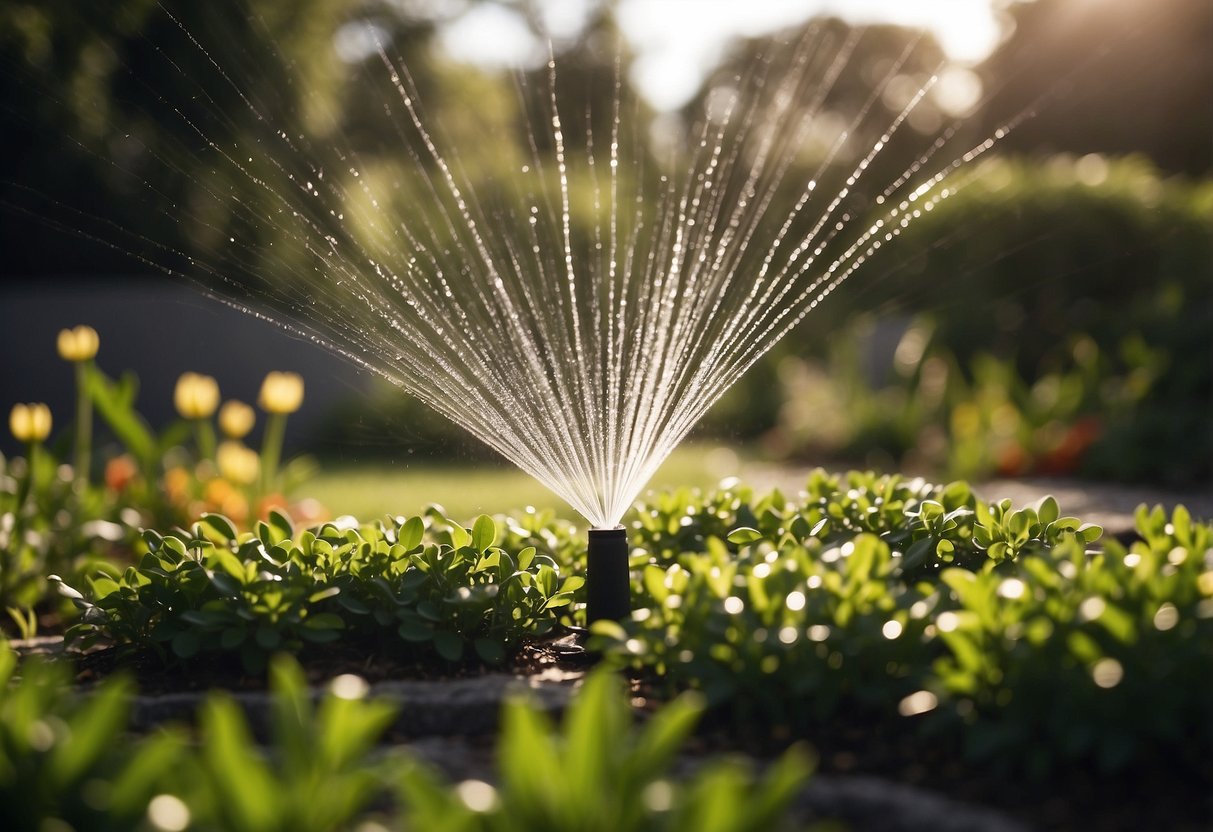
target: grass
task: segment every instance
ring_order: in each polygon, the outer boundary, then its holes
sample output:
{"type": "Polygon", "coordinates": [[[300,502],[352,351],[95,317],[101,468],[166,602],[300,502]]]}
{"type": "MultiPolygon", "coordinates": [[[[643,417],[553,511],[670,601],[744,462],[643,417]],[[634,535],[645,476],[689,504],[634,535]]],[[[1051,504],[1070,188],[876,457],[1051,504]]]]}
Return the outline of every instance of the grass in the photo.
{"type": "MultiPolygon", "coordinates": [[[[561,517],[576,518],[576,513],[562,500],[528,475],[510,466],[460,466],[423,463],[395,466],[373,464],[341,467],[328,467],[298,489],[300,495],[315,498],[333,515],[351,514],[363,519],[389,514],[414,513],[430,503],[439,503],[450,517],[468,519],[482,513],[490,514],[520,510],[525,507],[554,508],[561,517]]],[[[745,460],[729,448],[710,444],[687,444],[677,449],[653,477],[646,489],[684,486],[705,488],[713,486],[724,477],[744,474],[745,460]]]]}

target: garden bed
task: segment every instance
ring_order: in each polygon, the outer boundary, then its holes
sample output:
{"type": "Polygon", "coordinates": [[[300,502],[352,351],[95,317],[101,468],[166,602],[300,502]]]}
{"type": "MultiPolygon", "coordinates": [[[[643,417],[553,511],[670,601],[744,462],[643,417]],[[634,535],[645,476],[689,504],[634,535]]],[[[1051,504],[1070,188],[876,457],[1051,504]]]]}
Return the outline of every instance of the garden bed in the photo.
{"type": "MultiPolygon", "coordinates": [[[[548,753],[541,734],[560,712],[578,713],[586,671],[598,664],[630,678],[628,720],[662,726],[687,694],[702,718],[654,789],[671,776],[693,795],[728,756],[741,754],[760,778],[797,770],[795,743],[807,740],[818,756],[821,775],[780,794],[780,818],[844,818],[854,829],[969,828],[1201,828],[1208,818],[1203,798],[1213,780],[1207,738],[1195,728],[1211,724],[1206,692],[1213,603],[1212,527],[1192,520],[1186,511],[1138,510],[1131,546],[1063,514],[1051,498],[1025,508],[981,502],[963,482],[938,487],[920,480],[814,472],[796,499],[730,485],[718,491],[657,493],[630,515],[633,617],[581,631],[584,559],[580,534],[569,523],[541,514],[479,519],[466,528],[437,511],[375,524],[297,528],[280,512],[245,533],[217,515],[173,533],[145,532],[135,565],[61,583],[82,616],[68,634],[87,701],[102,698],[132,672],[142,692],[126,696],[127,726],[154,738],[166,722],[213,732],[214,709],[235,708],[250,738],[281,745],[281,709],[265,682],[290,677],[317,714],[336,690],[350,688],[387,708],[367,746],[381,745],[365,764],[398,752],[462,780],[486,780],[504,794],[511,778],[492,749],[499,734],[518,730],[514,696],[528,696],[533,759],[548,753]],[[302,659],[302,669],[287,672],[276,657],[285,650],[302,659]],[[231,691],[217,707],[213,688],[231,691]]],[[[569,754],[615,754],[606,746],[569,735],[569,754]]]]}

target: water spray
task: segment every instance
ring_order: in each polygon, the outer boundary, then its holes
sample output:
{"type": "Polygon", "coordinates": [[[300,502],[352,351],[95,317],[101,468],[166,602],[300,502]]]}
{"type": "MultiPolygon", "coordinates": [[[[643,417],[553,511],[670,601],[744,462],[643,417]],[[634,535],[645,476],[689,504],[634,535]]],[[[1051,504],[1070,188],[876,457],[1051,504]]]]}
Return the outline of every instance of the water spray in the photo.
{"type": "Polygon", "coordinates": [[[631,613],[629,568],[626,529],[622,525],[612,528],[591,528],[588,533],[587,574],[587,624],[601,620],[612,620],[617,621],[627,618],[631,613]]]}

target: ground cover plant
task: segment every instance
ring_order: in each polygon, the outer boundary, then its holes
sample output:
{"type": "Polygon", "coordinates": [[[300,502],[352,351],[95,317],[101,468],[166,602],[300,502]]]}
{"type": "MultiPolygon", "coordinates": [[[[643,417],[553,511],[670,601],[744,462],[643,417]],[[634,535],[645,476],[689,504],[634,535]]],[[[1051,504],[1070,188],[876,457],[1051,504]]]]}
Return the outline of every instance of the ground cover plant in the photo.
{"type": "MultiPolygon", "coordinates": [[[[732,480],[709,492],[689,489],[652,493],[630,513],[633,615],[626,621],[596,623],[587,645],[610,666],[630,673],[640,695],[655,703],[695,690],[707,707],[710,742],[769,753],[796,737],[832,744],[839,726],[931,760],[946,752],[948,770],[969,767],[1058,796],[1085,770],[1116,779],[1162,773],[1185,799],[1211,780],[1209,738],[1192,727],[1211,723],[1206,684],[1213,668],[1213,527],[1185,511],[1140,508],[1133,542],[1122,543],[1062,512],[1052,497],[1026,507],[980,501],[963,481],[943,485],[869,472],[815,472],[795,499],[775,491],[761,495],[732,480]]],[[[256,679],[283,649],[309,660],[335,649],[368,656],[405,656],[429,674],[488,667],[519,668],[526,649],[583,627],[583,531],[548,511],[481,517],[465,526],[432,507],[420,514],[360,525],[349,519],[303,529],[277,510],[244,532],[222,515],[208,514],[185,528],[142,531],[130,566],[97,564],[84,581],[55,581],[80,614],[67,639],[77,646],[111,645],[117,666],[207,672],[223,661],[256,679]]]]}
{"type": "Polygon", "coordinates": [[[73,697],[65,668],[33,660],[18,666],[14,653],[0,644],[0,821],[10,829],[59,828],[110,830],[332,830],[364,822],[375,828],[441,830],[718,830],[722,832],[790,828],[786,811],[811,771],[811,759],[801,747],[791,749],[759,776],[740,760],[723,760],[680,778],[673,767],[704,707],[694,693],[675,699],[641,727],[633,727],[627,694],[618,679],[603,671],[591,675],[559,727],[520,697],[505,705],[496,755],[496,784],[470,779],[455,784],[403,750],[374,751],[396,712],[395,705],[367,698],[368,685],[357,676],[339,676],[316,704],[294,659],[279,655],[270,668],[272,703],[265,747],[257,745],[249,721],[229,696],[212,692],[201,706],[195,728],[169,727],[130,742],[122,742],[131,703],[131,685],[125,680],[108,680],[87,698],[73,697]]]}
{"type": "Polygon", "coordinates": [[[81,620],[67,632],[68,639],[89,647],[102,637],[132,648],[153,651],[167,659],[189,660],[199,653],[237,653],[247,671],[258,672],[273,652],[347,639],[378,642],[386,631],[394,636],[402,653],[423,652],[454,663],[473,651],[485,663],[501,664],[524,637],[537,638],[553,627],[584,581],[580,575],[562,576],[554,559],[530,546],[509,551],[497,546],[498,528],[492,517],[480,516],[468,531],[431,508],[427,514],[354,528],[330,523],[295,535],[289,518],[276,511],[243,535],[222,515],[206,515],[188,531],[163,535],[147,530],[142,537],[148,551],[136,566],[91,577],[85,594],[59,581],[63,591],[81,609],[81,620]]]}
{"type": "Polygon", "coordinates": [[[671,500],[638,521],[644,566],[631,621],[595,626],[598,647],[670,688],[697,687],[746,724],[798,727],[840,717],[856,707],[881,717],[896,713],[916,721],[925,735],[953,732],[963,737],[966,757],[1043,775],[1075,758],[1091,759],[1104,770],[1117,770],[1139,756],[1166,757],[1184,745],[1183,763],[1203,768],[1209,747],[1184,740],[1193,725],[1208,724],[1211,714],[1203,681],[1213,669],[1212,528],[1192,521],[1182,506],[1169,518],[1159,509],[1138,512],[1139,540],[1127,548],[1111,539],[1093,549],[1101,530],[1061,515],[1053,499],[1025,509],[976,501],[961,482],[939,489],[917,482],[859,474],[837,479],[818,472],[810,481],[805,501],[791,504],[776,493],[757,500],[745,489],[671,500]],[[731,509],[750,519],[751,527],[732,528],[731,509]]]}
{"type": "MultiPolygon", "coordinates": [[[[610,664],[634,673],[646,695],[660,701],[692,688],[703,692],[717,726],[762,748],[794,736],[813,737],[832,724],[863,725],[951,749],[967,764],[1037,783],[1087,768],[1113,776],[1152,767],[1183,772],[1189,784],[1208,780],[1209,741],[1191,729],[1213,719],[1204,684],[1213,668],[1213,527],[1177,510],[1139,510],[1136,540],[1127,546],[1062,513],[1051,497],[1029,507],[982,502],[963,481],[937,486],[923,480],[856,472],[838,476],[816,471],[796,499],[728,483],[711,492],[683,490],[650,495],[631,515],[634,614],[626,622],[595,624],[588,645],[610,664]]],[[[466,528],[432,509],[421,515],[360,526],[298,530],[280,513],[242,534],[216,514],[178,532],[144,532],[148,554],[123,573],[103,572],[67,592],[83,612],[69,638],[109,643],[187,670],[200,653],[237,656],[254,672],[276,651],[312,644],[387,645],[437,666],[465,661],[508,666],[520,646],[582,624],[583,558],[575,525],[541,513],[479,519],[466,528]]]]}

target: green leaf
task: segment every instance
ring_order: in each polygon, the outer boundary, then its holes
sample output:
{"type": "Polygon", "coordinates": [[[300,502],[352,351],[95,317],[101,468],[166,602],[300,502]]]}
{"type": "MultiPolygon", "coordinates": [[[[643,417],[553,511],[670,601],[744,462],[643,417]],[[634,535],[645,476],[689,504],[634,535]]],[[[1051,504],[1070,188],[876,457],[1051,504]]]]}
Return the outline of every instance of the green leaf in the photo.
{"type": "Polygon", "coordinates": [[[473,643],[477,654],[486,664],[495,665],[501,664],[505,661],[506,655],[503,645],[497,641],[485,638],[476,638],[473,643]]]}
{"type": "Polygon", "coordinates": [[[450,662],[457,662],[462,658],[464,645],[463,640],[456,634],[449,631],[438,631],[433,633],[433,641],[436,652],[443,658],[450,662]]]}
{"type": "Polygon", "coordinates": [[[176,634],[172,639],[171,643],[171,647],[174,653],[179,657],[183,659],[187,659],[192,657],[198,653],[201,643],[199,634],[194,630],[186,630],[176,634]]]}
{"type": "Polygon", "coordinates": [[[269,522],[278,535],[276,542],[293,539],[294,534],[293,524],[289,517],[286,513],[276,509],[271,509],[269,513],[269,522]]]}
{"type": "Polygon", "coordinates": [[[727,537],[728,542],[738,545],[745,545],[763,539],[763,534],[756,529],[749,527],[740,527],[730,532],[727,537]]]}
{"type": "Polygon", "coordinates": [[[916,541],[908,548],[902,559],[902,568],[906,570],[916,569],[925,564],[936,548],[935,542],[932,538],[928,537],[916,541]]]}
{"type": "Polygon", "coordinates": [[[480,552],[484,552],[496,543],[497,537],[497,530],[495,522],[490,516],[482,514],[474,522],[472,532],[472,540],[471,545],[480,552]]]}
{"type": "Polygon", "coordinates": [[[229,621],[229,616],[221,612],[210,610],[185,610],[180,615],[181,621],[206,629],[214,629],[222,626],[229,621]]]}
{"type": "Polygon", "coordinates": [[[184,737],[176,730],[162,730],[156,734],[137,744],[128,763],[117,771],[108,793],[107,813],[114,819],[131,818],[130,827],[136,827],[135,820],[143,814],[150,799],[160,787],[164,773],[178,770],[179,762],[185,747],[184,737]]]}
{"type": "Polygon", "coordinates": [[[404,547],[406,551],[410,551],[421,544],[424,534],[424,523],[421,517],[410,517],[400,528],[398,534],[398,541],[400,545],[404,547]]]}
{"type": "Polygon", "coordinates": [[[449,531],[451,539],[451,544],[453,548],[457,550],[470,545],[472,540],[471,534],[464,528],[457,524],[452,524],[449,531]]]}
{"type": "MultiPolygon", "coordinates": [[[[517,810],[522,817],[550,818],[555,811],[555,804],[565,801],[565,796],[552,784],[563,784],[565,780],[562,764],[564,758],[558,753],[550,721],[543,714],[520,699],[510,699],[503,708],[501,733],[497,748],[497,768],[501,775],[503,787],[517,804],[517,810]]],[[[549,829],[574,828],[568,824],[551,822],[542,825],[549,829]]]]}
{"type": "Polygon", "coordinates": [[[255,640],[260,647],[268,651],[276,650],[282,642],[281,633],[276,629],[270,626],[263,625],[258,627],[255,633],[255,640]]]}
{"type": "Polygon", "coordinates": [[[558,584],[558,576],[555,570],[550,566],[544,564],[539,567],[536,577],[537,584],[545,597],[550,597],[556,593],[558,584]]]}
{"type": "Polygon", "coordinates": [[[660,567],[655,564],[647,564],[644,569],[642,576],[643,585],[655,604],[659,606],[665,602],[670,593],[665,584],[666,572],[660,567]]]}
{"type": "Polygon", "coordinates": [[[1182,504],[1176,506],[1172,514],[1172,519],[1171,523],[1176,541],[1185,546],[1191,546],[1191,533],[1192,529],[1191,516],[1187,508],[1182,504]]]}
{"type": "Polygon", "coordinates": [[[208,513],[204,513],[200,519],[200,523],[204,526],[210,529],[224,542],[235,540],[238,535],[237,531],[233,523],[226,517],[220,514],[208,513]]]}
{"type": "Polygon", "coordinates": [[[689,736],[702,716],[705,706],[704,698],[696,692],[687,692],[659,710],[648,722],[637,741],[633,755],[632,766],[634,774],[641,782],[656,777],[671,763],[679,749],[689,736]]]}
{"type": "Polygon", "coordinates": [[[200,746],[203,763],[203,776],[215,794],[217,810],[223,821],[219,826],[250,831],[277,829],[285,810],[280,801],[285,798],[267,766],[256,752],[254,743],[239,707],[226,695],[212,693],[201,708],[201,740],[200,746]]]}
{"type": "Polygon", "coordinates": [[[397,629],[398,634],[403,640],[414,642],[422,642],[429,641],[433,636],[433,630],[419,618],[414,617],[410,617],[401,621],[397,629]]]}
{"type": "Polygon", "coordinates": [[[71,786],[90,769],[98,764],[102,755],[114,745],[125,726],[132,687],[123,679],[102,686],[87,700],[84,706],[70,721],[70,742],[57,743],[53,749],[49,763],[49,783],[61,788],[71,786]]]}
{"type": "Polygon", "coordinates": [[[279,542],[279,537],[271,527],[264,521],[258,520],[254,527],[255,536],[268,548],[279,542]]]}
{"type": "Polygon", "coordinates": [[[133,399],[137,384],[133,376],[128,376],[120,382],[111,381],[94,365],[89,364],[86,371],[85,384],[90,398],[98,415],[107,425],[118,439],[139,462],[145,473],[153,472],[158,454],[157,444],[153,432],[142,417],[133,407],[133,399]]]}
{"type": "Polygon", "coordinates": [[[338,603],[344,608],[356,614],[363,615],[371,613],[371,608],[365,603],[357,597],[342,593],[338,599],[338,603]]]}
{"type": "Polygon", "coordinates": [[[308,598],[308,604],[317,604],[329,598],[337,596],[341,594],[340,588],[336,586],[330,586],[312,593],[308,598]]]}
{"type": "Polygon", "coordinates": [[[343,629],[345,625],[343,619],[336,613],[327,612],[309,615],[304,622],[304,627],[313,630],[338,630],[343,629]]]}

